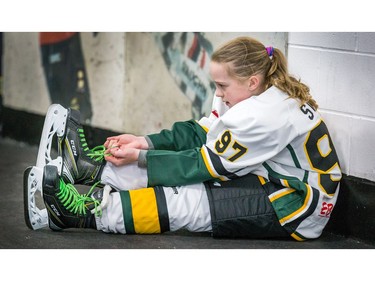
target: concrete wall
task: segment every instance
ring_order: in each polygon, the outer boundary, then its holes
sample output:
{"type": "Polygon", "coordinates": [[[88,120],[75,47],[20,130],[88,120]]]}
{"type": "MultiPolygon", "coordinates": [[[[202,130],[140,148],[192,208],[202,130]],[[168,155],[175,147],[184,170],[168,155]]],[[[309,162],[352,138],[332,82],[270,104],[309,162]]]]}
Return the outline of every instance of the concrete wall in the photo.
{"type": "MultiPolygon", "coordinates": [[[[167,68],[158,43],[162,33],[146,33],[81,33],[81,43],[86,65],[93,115],[91,121],[92,126],[115,131],[132,133],[140,135],[156,132],[163,128],[170,128],[175,121],[186,120],[195,117],[193,113],[200,114],[199,109],[193,108],[194,93],[188,91],[184,93],[178,85],[178,74],[167,68]]],[[[38,33],[4,33],[4,105],[11,108],[44,115],[51,103],[42,67],[38,33]]],[[[257,38],[266,44],[273,45],[285,50],[286,44],[286,33],[225,33],[215,32],[203,34],[209,44],[214,48],[228,40],[240,35],[249,35],[257,38]]],[[[197,76],[208,76],[208,62],[200,72],[197,76]]],[[[192,37],[194,33],[188,33],[186,49],[192,37]]],[[[194,63],[190,70],[194,72],[194,63]]],[[[210,107],[209,98],[206,103],[210,107]]],[[[212,90],[209,95],[213,95],[212,90]]]]}
{"type": "Polygon", "coordinates": [[[288,58],[290,70],[310,86],[312,94],[316,98],[324,118],[331,131],[336,148],[340,158],[342,169],[346,174],[375,181],[375,113],[373,109],[375,105],[375,33],[297,33],[291,32],[288,39],[288,58]]]}
{"type": "MultiPolygon", "coordinates": [[[[99,36],[94,37],[91,33],[81,33],[82,49],[83,49],[91,92],[91,96],[93,111],[93,118],[92,123],[99,127],[108,127],[113,130],[121,130],[123,126],[122,116],[124,104],[125,50],[125,37],[124,33],[104,33],[99,36]]],[[[44,115],[47,111],[48,107],[51,103],[42,66],[41,54],[38,38],[38,33],[34,32],[28,33],[4,33],[3,76],[4,87],[3,91],[4,105],[19,110],[44,115]]]]}

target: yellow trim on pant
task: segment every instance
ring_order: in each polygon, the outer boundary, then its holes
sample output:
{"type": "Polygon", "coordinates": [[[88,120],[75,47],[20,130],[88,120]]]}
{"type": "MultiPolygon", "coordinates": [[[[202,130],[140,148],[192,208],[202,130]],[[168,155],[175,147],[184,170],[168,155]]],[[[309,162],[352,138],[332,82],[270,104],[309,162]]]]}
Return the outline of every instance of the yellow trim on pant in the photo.
{"type": "Polygon", "coordinates": [[[132,211],[134,226],[135,233],[142,234],[161,233],[158,211],[157,203],[154,188],[144,188],[137,190],[130,190],[129,193],[131,200],[132,211]]]}
{"type": "Polygon", "coordinates": [[[304,239],[297,235],[296,233],[292,233],[291,236],[293,238],[298,241],[304,241],[307,239],[304,239]]]}
{"type": "Polygon", "coordinates": [[[266,181],[264,177],[257,175],[259,176],[257,176],[261,184],[261,185],[265,185],[266,183],[266,181]]]}

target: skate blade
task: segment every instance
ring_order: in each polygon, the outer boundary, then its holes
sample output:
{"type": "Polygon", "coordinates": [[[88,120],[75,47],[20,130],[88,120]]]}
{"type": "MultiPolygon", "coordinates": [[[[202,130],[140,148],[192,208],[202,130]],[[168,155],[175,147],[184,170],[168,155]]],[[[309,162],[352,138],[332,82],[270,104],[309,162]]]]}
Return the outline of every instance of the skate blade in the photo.
{"type": "Polygon", "coordinates": [[[66,121],[68,114],[68,110],[58,104],[52,104],[49,108],[45,118],[41,139],[38,152],[36,166],[42,168],[48,164],[58,167],[59,174],[61,174],[62,164],[62,157],[58,156],[53,160],[51,156],[51,151],[53,138],[55,134],[60,138],[64,136],[66,125],[66,121]]]}
{"type": "Polygon", "coordinates": [[[30,229],[35,230],[48,226],[48,216],[46,208],[44,204],[43,197],[42,189],[43,169],[35,166],[27,168],[24,173],[23,183],[24,185],[24,216],[26,224],[30,229]]]}

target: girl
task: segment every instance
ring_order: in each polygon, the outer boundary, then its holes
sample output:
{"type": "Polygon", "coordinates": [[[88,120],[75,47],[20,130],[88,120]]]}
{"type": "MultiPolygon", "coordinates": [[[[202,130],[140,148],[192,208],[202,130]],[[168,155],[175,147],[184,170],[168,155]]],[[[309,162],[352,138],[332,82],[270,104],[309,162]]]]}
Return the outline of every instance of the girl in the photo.
{"type": "Polygon", "coordinates": [[[74,186],[58,177],[57,169],[47,166],[44,171],[43,192],[49,215],[49,224],[52,229],[61,229],[71,227],[91,227],[105,232],[124,233],[158,233],[183,229],[195,232],[209,231],[216,237],[250,237],[255,238],[278,237],[292,237],[299,241],[319,237],[328,221],[338,195],[341,172],[337,155],[326,126],[317,110],[318,106],[309,93],[309,88],[288,73],[286,59],[279,49],[265,46],[253,38],[239,37],[226,43],[214,52],[211,59],[210,74],[216,86],[215,96],[211,115],[198,121],[176,122],[171,129],[142,137],[127,134],[108,138],[104,145],[107,149],[105,160],[99,164],[101,173],[96,178],[106,185],[104,191],[72,196],[75,200],[61,199],[61,191],[74,186]],[[60,215],[58,219],[51,205],[57,206],[60,215]]]}

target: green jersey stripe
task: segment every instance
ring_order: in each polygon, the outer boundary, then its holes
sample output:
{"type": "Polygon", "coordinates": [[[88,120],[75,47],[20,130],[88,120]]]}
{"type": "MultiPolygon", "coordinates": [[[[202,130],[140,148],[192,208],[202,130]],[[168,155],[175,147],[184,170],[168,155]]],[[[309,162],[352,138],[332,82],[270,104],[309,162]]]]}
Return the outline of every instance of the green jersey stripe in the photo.
{"type": "Polygon", "coordinates": [[[290,152],[295,165],[297,168],[301,168],[301,166],[299,162],[296,154],[293,148],[289,143],[286,147],[289,151],[290,152]]]}

